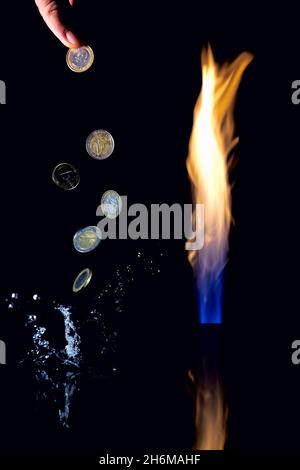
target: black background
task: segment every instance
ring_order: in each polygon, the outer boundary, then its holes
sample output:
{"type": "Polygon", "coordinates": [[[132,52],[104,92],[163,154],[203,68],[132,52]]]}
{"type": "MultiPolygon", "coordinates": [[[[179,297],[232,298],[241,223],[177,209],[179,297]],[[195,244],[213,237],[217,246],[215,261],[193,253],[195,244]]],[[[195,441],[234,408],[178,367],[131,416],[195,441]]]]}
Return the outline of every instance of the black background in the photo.
{"type": "MultiPolygon", "coordinates": [[[[228,450],[298,451],[300,410],[298,399],[300,388],[300,370],[291,363],[291,342],[300,335],[298,307],[298,126],[300,122],[300,110],[291,103],[291,82],[299,78],[297,11],[286,3],[281,9],[274,7],[265,12],[252,4],[236,7],[227,3],[223,10],[217,4],[207,7],[201,2],[167,3],[101,2],[80,0],[71,18],[75,28],[94,49],[96,59],[93,68],[85,74],[72,74],[65,65],[65,49],[49,32],[40,18],[33,2],[24,2],[2,9],[0,78],[7,84],[7,106],[1,106],[1,259],[1,290],[37,290],[66,296],[75,274],[81,269],[82,261],[68,246],[76,228],[95,222],[95,211],[104,190],[113,188],[133,202],[189,202],[190,197],[185,165],[193,108],[201,86],[200,50],[209,41],[219,62],[233,59],[244,49],[254,54],[254,60],[245,73],[239,91],[235,117],[240,143],[237,149],[239,160],[234,176],[236,181],[233,191],[233,212],[235,223],[231,236],[230,259],[226,269],[224,314],[226,379],[229,407],[228,450]],[[100,163],[86,157],[84,142],[89,132],[97,128],[107,128],[115,138],[116,150],[111,158],[100,163]],[[67,159],[81,169],[82,182],[77,192],[62,194],[53,184],[50,176],[54,165],[67,159]]],[[[184,355],[189,340],[184,340],[176,347],[178,332],[165,337],[164,350],[168,359],[154,353],[151,366],[140,357],[134,366],[155,385],[162,378],[165,364],[169,369],[165,383],[173,384],[161,393],[145,379],[134,387],[139,410],[131,410],[132,422],[114,416],[106,446],[118,435],[117,443],[129,450],[139,449],[187,446],[190,438],[189,420],[180,409],[176,376],[182,373],[181,366],[170,365],[169,357],[184,355]]],[[[164,289],[165,298],[156,298],[154,292],[136,294],[142,320],[136,326],[136,335],[141,324],[149,324],[148,347],[154,334],[157,315],[152,316],[144,294],[154,296],[158,315],[166,315],[165,323],[172,333],[186,320],[189,325],[194,312],[188,312],[190,272],[185,262],[182,244],[170,244],[170,275],[164,289]]],[[[90,260],[103,272],[111,266],[111,260],[127,255],[130,242],[109,242],[90,260]]],[[[129,393],[123,393],[131,379],[130,374],[108,405],[113,409],[113,400],[121,400],[125,409],[129,393]]],[[[8,401],[3,407],[14,406],[8,401]]]]}

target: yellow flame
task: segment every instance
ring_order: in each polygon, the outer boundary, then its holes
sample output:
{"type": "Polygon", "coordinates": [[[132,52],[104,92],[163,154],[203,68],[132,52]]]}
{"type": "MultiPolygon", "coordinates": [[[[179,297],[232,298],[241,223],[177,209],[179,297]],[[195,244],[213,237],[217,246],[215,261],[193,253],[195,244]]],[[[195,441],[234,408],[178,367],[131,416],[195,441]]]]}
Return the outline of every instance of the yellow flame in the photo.
{"type": "MultiPolygon", "coordinates": [[[[229,155],[238,140],[234,135],[234,128],[233,109],[237,91],[243,72],[252,59],[252,55],[246,52],[239,55],[235,61],[220,67],[216,64],[210,47],[202,51],[202,90],[195,106],[193,127],[189,144],[189,151],[187,162],[188,173],[192,184],[193,203],[204,204],[205,224],[204,246],[202,250],[190,252],[189,257],[197,277],[198,286],[205,303],[210,289],[217,280],[224,267],[226,261],[228,249],[228,238],[231,220],[231,190],[228,178],[228,172],[230,165],[229,155]]],[[[196,388],[195,397],[195,411],[196,433],[195,450],[220,450],[224,448],[226,436],[227,408],[218,376],[218,371],[205,371],[201,379],[190,375],[196,388]]]]}
{"type": "Polygon", "coordinates": [[[222,385],[218,376],[217,371],[213,374],[203,367],[201,378],[189,371],[189,376],[195,389],[194,396],[195,434],[194,450],[223,450],[225,446],[228,414],[228,408],[223,395],[222,385]]]}
{"type": "MultiPolygon", "coordinates": [[[[205,219],[205,236],[204,247],[200,252],[202,277],[213,270],[218,276],[223,268],[228,244],[228,236],[231,219],[231,201],[230,186],[228,182],[228,156],[238,140],[234,135],[233,107],[235,102],[236,92],[245,69],[252,59],[252,55],[246,52],[239,55],[233,63],[224,65],[220,67],[216,64],[210,47],[202,51],[202,90],[196,103],[194,111],[194,122],[189,144],[189,152],[187,160],[188,173],[192,183],[194,203],[204,203],[205,219]]],[[[191,263],[195,258],[196,252],[190,252],[189,257],[191,263]]]]}

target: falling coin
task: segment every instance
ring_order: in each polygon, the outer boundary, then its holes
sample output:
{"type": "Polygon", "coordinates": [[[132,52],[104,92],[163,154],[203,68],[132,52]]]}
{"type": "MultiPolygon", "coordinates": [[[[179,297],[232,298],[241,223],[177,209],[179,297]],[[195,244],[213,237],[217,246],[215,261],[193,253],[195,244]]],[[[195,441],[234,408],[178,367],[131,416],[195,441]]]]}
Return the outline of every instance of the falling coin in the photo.
{"type": "Polygon", "coordinates": [[[86,149],[89,155],[94,158],[100,160],[106,159],[113,153],[114,147],[114,140],[112,136],[108,131],[104,130],[94,130],[88,137],[86,143],[86,149]]]}
{"type": "Polygon", "coordinates": [[[84,288],[87,287],[92,277],[92,271],[88,268],[85,269],[79,273],[74,282],[73,285],[72,289],[75,294],[84,288]]]}
{"type": "Polygon", "coordinates": [[[84,46],[79,48],[72,48],[68,50],[67,55],[67,64],[72,71],[79,73],[84,72],[89,69],[92,65],[94,61],[94,54],[92,49],[88,46],[84,46]]]}
{"type": "Polygon", "coordinates": [[[90,226],[85,228],[81,229],[74,235],[73,242],[74,247],[78,252],[82,253],[86,253],[91,251],[95,249],[99,244],[101,240],[102,236],[101,230],[95,226],[90,226]]]}
{"type": "Polygon", "coordinates": [[[75,189],[78,185],[80,181],[80,175],[78,171],[75,167],[68,163],[59,163],[54,169],[52,173],[52,179],[55,184],[59,187],[65,190],[70,190],[75,189]]]}
{"type": "Polygon", "coordinates": [[[104,193],[101,199],[101,208],[103,213],[107,218],[112,219],[117,218],[120,213],[122,209],[122,200],[120,196],[117,192],[113,190],[109,190],[104,193]]]}

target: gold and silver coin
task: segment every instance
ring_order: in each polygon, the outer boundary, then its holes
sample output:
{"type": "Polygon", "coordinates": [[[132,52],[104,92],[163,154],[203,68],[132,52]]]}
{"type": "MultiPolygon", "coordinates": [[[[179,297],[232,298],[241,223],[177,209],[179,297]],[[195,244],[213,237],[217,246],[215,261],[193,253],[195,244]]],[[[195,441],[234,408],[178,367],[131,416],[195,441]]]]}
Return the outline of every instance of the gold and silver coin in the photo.
{"type": "Polygon", "coordinates": [[[88,46],[84,46],[79,48],[72,48],[68,50],[67,55],[67,64],[70,69],[75,72],[79,73],[87,71],[92,65],[94,61],[94,54],[92,49],[88,46]]]}
{"type": "Polygon", "coordinates": [[[55,184],[62,189],[67,190],[72,190],[76,188],[79,184],[80,180],[80,175],[78,171],[75,167],[68,163],[59,163],[54,169],[52,173],[52,179],[55,184]]]}
{"type": "Polygon", "coordinates": [[[96,226],[89,226],[79,230],[74,236],[73,239],[73,245],[76,250],[81,253],[85,253],[89,252],[93,250],[98,246],[100,242],[102,237],[102,233],[100,229],[96,226]]]}
{"type": "Polygon", "coordinates": [[[101,199],[101,208],[102,212],[106,217],[110,219],[114,219],[119,216],[120,213],[122,209],[122,201],[121,197],[116,191],[112,190],[107,190],[103,195],[101,199]]]}
{"type": "Polygon", "coordinates": [[[112,136],[108,131],[100,129],[101,130],[96,130],[91,133],[88,137],[86,143],[86,149],[89,155],[93,158],[99,160],[103,160],[109,157],[113,153],[114,147],[114,140],[112,136]]]}
{"type": "Polygon", "coordinates": [[[92,271],[88,268],[85,269],[79,273],[74,282],[73,285],[72,289],[74,293],[76,293],[87,287],[91,280],[92,276],[92,271]]]}

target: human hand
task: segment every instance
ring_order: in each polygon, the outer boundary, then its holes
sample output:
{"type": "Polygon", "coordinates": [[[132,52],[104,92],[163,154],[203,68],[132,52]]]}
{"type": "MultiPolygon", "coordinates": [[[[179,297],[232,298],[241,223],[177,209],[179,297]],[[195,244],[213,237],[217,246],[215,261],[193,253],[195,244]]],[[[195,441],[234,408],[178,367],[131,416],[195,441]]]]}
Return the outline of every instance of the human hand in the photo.
{"type": "MultiPolygon", "coordinates": [[[[39,10],[41,15],[49,28],[62,43],[69,48],[80,47],[82,44],[75,34],[66,27],[61,20],[59,7],[56,1],[52,0],[34,0],[39,10]]],[[[69,0],[70,5],[73,6],[75,0],[69,0]]]]}

